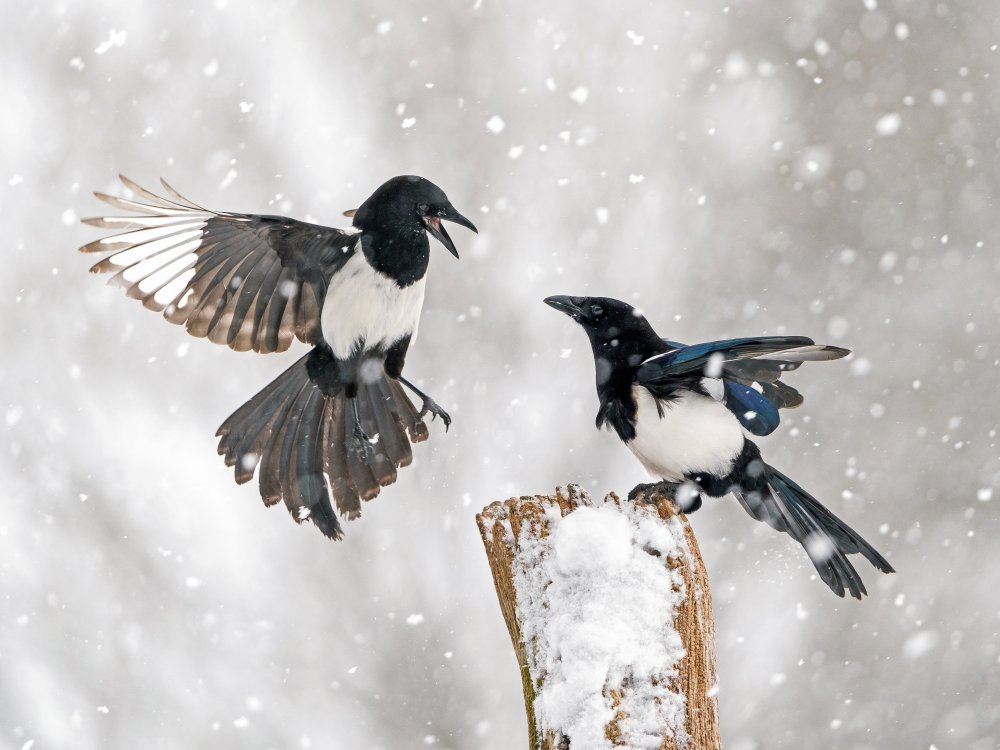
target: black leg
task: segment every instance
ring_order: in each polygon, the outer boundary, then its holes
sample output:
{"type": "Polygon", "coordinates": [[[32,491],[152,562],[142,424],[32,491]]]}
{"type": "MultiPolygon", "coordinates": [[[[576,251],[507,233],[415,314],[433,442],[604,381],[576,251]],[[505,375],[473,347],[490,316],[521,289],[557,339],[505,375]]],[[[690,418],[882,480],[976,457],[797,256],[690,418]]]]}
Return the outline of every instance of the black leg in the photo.
{"type": "Polygon", "coordinates": [[[451,423],[451,417],[431,398],[417,388],[407,380],[399,375],[398,380],[422,400],[422,404],[420,416],[430,413],[433,419],[439,416],[441,417],[447,431],[451,423]]]}
{"type": "Polygon", "coordinates": [[[353,442],[352,449],[356,452],[370,458],[374,452],[371,439],[363,429],[359,412],[357,398],[355,397],[349,399],[353,409],[354,422],[353,435],[353,442]]]}

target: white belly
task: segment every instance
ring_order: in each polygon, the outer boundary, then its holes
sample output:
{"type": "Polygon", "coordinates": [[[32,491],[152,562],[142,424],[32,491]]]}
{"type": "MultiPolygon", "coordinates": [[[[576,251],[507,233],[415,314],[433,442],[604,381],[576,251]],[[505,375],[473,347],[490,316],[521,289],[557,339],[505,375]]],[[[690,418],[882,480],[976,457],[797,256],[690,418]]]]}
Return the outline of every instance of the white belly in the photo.
{"type": "Polygon", "coordinates": [[[637,405],[636,422],[636,437],[627,445],[649,472],[669,481],[681,482],[686,474],[702,472],[723,476],[729,473],[744,444],[743,430],[735,416],[720,402],[697,393],[686,392],[672,402],[662,402],[663,416],[659,415],[655,400],[646,389],[640,386],[633,386],[632,393],[637,405]]]}
{"type": "Polygon", "coordinates": [[[424,297],[425,283],[424,277],[405,288],[400,288],[392,279],[378,272],[369,265],[362,251],[358,247],[345,266],[332,277],[326,296],[321,316],[322,332],[337,358],[348,358],[358,345],[366,349],[385,348],[408,335],[415,339],[424,297]]]}

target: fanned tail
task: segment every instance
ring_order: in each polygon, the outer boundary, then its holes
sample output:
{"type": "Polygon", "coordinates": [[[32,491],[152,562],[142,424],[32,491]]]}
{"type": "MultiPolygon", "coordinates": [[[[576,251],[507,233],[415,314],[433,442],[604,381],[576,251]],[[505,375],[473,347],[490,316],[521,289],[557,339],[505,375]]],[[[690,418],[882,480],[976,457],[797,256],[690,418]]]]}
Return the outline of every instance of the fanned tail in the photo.
{"type": "Polygon", "coordinates": [[[240,484],[248,482],[259,468],[259,490],[266,506],[282,501],[297,524],[308,518],[328,537],[338,540],[344,534],[337,514],[353,519],[360,515],[361,500],[370,500],[379,494],[381,488],[396,481],[397,469],[412,463],[411,443],[427,439],[428,428],[398,382],[382,373],[372,381],[359,384],[357,398],[363,430],[373,438],[369,452],[354,448],[354,420],[352,403],[343,393],[328,396],[311,377],[307,363],[318,354],[314,349],[274,380],[229,417],[219,428],[219,453],[225,456],[226,465],[235,467],[235,480],[240,484]]]}
{"type": "Polygon", "coordinates": [[[885,573],[895,572],[890,563],[868,542],[792,480],[771,466],[761,463],[762,469],[754,486],[735,489],[734,495],[751,516],[766,523],[776,530],[787,533],[805,548],[822,580],[839,596],[843,597],[847,591],[858,600],[868,593],[863,582],[847,555],[860,553],[877,569],[885,573]]]}

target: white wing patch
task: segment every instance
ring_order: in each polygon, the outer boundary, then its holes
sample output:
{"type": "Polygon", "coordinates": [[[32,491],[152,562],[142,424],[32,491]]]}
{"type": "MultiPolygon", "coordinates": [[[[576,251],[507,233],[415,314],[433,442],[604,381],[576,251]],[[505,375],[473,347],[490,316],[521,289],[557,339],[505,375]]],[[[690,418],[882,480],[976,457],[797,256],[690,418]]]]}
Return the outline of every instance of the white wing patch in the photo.
{"type": "Polygon", "coordinates": [[[189,333],[243,351],[273,352],[286,350],[295,338],[314,344],[320,335],[322,285],[312,273],[331,273],[347,259],[348,247],[344,256],[331,258],[329,243],[343,244],[344,231],[307,224],[290,219],[210,211],[183,197],[161,179],[169,198],[156,195],[121,175],[122,183],[141,200],[133,200],[95,192],[97,198],[116,208],[141,214],[134,216],[105,216],[81,219],[82,223],[118,232],[83,246],[80,251],[106,254],[90,271],[111,273],[110,283],[126,287],[128,296],[140,300],[146,308],[162,312],[168,321],[185,326],[189,333]],[[283,249],[297,256],[294,263],[286,264],[283,249]]]}
{"type": "Polygon", "coordinates": [[[107,217],[99,220],[99,224],[127,230],[120,234],[98,240],[81,249],[88,252],[116,251],[89,269],[93,272],[118,271],[109,282],[129,289],[129,296],[139,297],[151,309],[162,310],[175,305],[193,276],[198,257],[195,251],[200,247],[210,213],[187,211],[184,215],[136,217],[107,217]]]}

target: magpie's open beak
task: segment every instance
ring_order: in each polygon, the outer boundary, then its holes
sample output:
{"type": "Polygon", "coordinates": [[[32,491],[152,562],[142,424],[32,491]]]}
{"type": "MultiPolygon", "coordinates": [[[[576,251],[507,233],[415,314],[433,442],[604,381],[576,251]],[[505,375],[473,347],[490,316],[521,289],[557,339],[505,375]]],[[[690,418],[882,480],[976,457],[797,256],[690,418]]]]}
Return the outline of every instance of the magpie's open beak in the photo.
{"type": "Polygon", "coordinates": [[[575,298],[564,295],[557,295],[548,297],[543,300],[545,304],[568,315],[578,322],[583,318],[583,311],[580,305],[581,298],[575,298]]]}
{"type": "Polygon", "coordinates": [[[442,220],[450,221],[465,227],[478,234],[478,231],[471,221],[466,218],[453,208],[449,206],[435,216],[428,215],[423,217],[423,222],[430,234],[443,244],[445,248],[457,258],[459,254],[453,242],[442,224],[442,220]]]}

